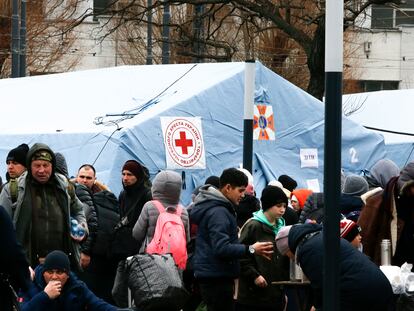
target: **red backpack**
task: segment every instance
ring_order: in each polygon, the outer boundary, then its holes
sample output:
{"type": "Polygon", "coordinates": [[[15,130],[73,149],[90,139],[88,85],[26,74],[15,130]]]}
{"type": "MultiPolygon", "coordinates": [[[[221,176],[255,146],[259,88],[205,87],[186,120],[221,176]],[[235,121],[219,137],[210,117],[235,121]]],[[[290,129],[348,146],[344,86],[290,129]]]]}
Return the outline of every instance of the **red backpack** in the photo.
{"type": "Polygon", "coordinates": [[[159,215],[156,223],[154,235],[152,241],[146,246],[146,253],[151,254],[163,254],[170,253],[174,259],[175,263],[180,269],[185,270],[187,259],[187,245],[185,228],[181,218],[182,211],[182,207],[179,205],[173,208],[169,207],[165,210],[164,206],[158,201],[154,200],[152,202],[159,211],[159,215]]]}

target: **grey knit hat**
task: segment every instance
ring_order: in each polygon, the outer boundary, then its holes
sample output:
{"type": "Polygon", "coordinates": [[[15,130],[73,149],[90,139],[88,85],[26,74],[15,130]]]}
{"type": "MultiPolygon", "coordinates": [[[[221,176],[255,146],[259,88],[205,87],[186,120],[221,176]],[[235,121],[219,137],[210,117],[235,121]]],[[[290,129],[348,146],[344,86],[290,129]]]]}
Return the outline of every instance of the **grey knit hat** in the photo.
{"type": "Polygon", "coordinates": [[[356,174],[352,174],[347,176],[346,177],[344,182],[343,193],[345,194],[355,196],[359,196],[367,192],[369,188],[367,181],[361,176],[355,175],[356,174]]]}
{"type": "Polygon", "coordinates": [[[66,160],[63,154],[62,154],[58,152],[56,154],[55,152],[56,164],[56,169],[55,167],[56,172],[62,174],[67,177],[68,177],[68,169],[66,160]]]}
{"type": "Polygon", "coordinates": [[[276,246],[279,251],[282,255],[284,255],[289,251],[288,238],[290,230],[293,227],[291,226],[285,226],[280,229],[276,237],[276,246]]]}

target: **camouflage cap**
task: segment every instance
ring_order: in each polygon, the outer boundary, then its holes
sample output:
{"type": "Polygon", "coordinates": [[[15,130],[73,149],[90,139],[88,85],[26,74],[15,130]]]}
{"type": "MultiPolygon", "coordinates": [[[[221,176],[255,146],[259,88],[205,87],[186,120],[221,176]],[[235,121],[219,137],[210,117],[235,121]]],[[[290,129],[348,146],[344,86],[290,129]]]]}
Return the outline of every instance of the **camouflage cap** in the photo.
{"type": "Polygon", "coordinates": [[[32,157],[31,161],[40,160],[42,160],[47,161],[52,163],[53,162],[53,158],[51,154],[47,151],[45,150],[42,150],[35,152],[33,156],[32,157]]]}

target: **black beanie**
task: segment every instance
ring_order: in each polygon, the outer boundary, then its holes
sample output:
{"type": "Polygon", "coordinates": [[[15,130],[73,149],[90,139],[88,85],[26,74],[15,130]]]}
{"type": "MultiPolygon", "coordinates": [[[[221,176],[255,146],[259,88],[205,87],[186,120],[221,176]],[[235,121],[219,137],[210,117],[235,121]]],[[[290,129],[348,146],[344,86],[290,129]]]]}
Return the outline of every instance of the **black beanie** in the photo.
{"type": "Polygon", "coordinates": [[[287,197],[281,188],[274,186],[267,186],[263,189],[261,197],[262,210],[265,211],[271,207],[278,204],[283,203],[288,204],[288,199],[287,197]]]}
{"type": "Polygon", "coordinates": [[[211,176],[210,176],[206,179],[204,184],[206,185],[209,184],[213,186],[218,189],[220,188],[220,183],[219,185],[220,180],[218,176],[213,175],[211,176]]]}
{"type": "Polygon", "coordinates": [[[50,270],[54,270],[54,269],[62,271],[70,272],[70,264],[68,256],[63,252],[59,250],[56,250],[51,252],[46,256],[44,264],[44,269],[45,271],[50,270]]]}
{"type": "Polygon", "coordinates": [[[127,170],[129,171],[139,180],[143,179],[145,176],[144,170],[142,165],[138,162],[134,160],[130,160],[126,161],[122,168],[122,172],[123,170],[127,170]]]}
{"type": "Polygon", "coordinates": [[[7,156],[6,160],[6,164],[9,161],[14,161],[26,167],[27,160],[26,162],[26,160],[27,154],[29,150],[29,146],[26,144],[22,144],[17,147],[11,150],[10,151],[7,156]]]}
{"type": "Polygon", "coordinates": [[[297,186],[297,182],[294,179],[287,175],[280,175],[278,179],[278,180],[283,186],[285,188],[292,192],[297,186]]]}

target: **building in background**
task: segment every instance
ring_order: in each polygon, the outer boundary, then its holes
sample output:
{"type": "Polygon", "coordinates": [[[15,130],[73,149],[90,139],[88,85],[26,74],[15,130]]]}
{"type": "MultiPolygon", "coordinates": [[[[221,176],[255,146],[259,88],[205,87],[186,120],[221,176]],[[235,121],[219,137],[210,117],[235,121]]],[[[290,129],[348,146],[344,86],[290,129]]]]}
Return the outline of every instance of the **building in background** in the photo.
{"type": "Polygon", "coordinates": [[[373,5],[368,8],[365,15],[360,17],[356,27],[346,33],[345,50],[349,52],[345,57],[344,63],[345,67],[345,89],[349,92],[363,92],[384,90],[407,89],[414,88],[414,0],[406,0],[397,7],[390,5],[373,5]]]}

